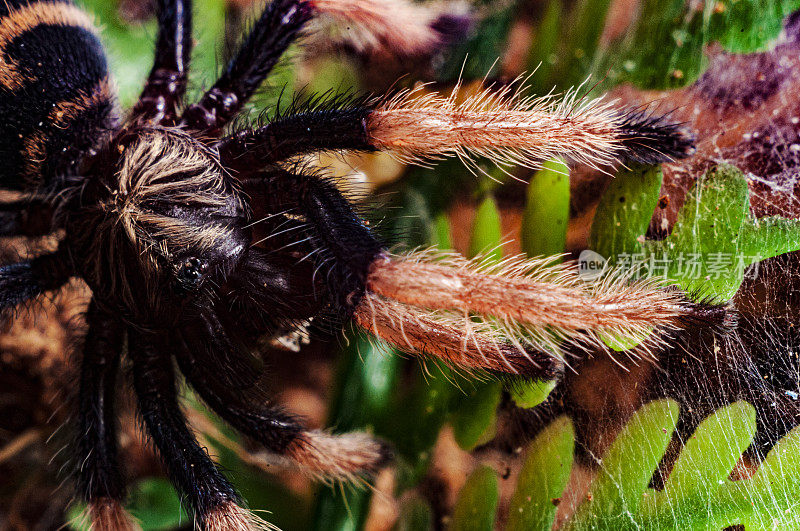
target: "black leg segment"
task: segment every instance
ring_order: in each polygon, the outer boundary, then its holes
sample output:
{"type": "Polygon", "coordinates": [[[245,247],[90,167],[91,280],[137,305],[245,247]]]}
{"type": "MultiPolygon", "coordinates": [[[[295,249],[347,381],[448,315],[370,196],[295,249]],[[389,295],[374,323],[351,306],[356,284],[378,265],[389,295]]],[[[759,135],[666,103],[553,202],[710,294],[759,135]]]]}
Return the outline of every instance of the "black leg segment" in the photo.
{"type": "Polygon", "coordinates": [[[12,308],[48,291],[57,289],[64,285],[73,274],[72,265],[66,252],[62,249],[53,253],[40,256],[28,261],[0,266],[0,311],[12,308]]]}
{"type": "Polygon", "coordinates": [[[264,196],[272,202],[268,207],[274,211],[292,210],[305,217],[313,229],[318,248],[323,250],[316,258],[328,269],[329,290],[338,300],[339,307],[347,314],[357,305],[362,294],[369,268],[373,261],[385,248],[354,211],[350,203],[333,183],[320,176],[277,170],[263,174],[264,196]]]}
{"type": "Polygon", "coordinates": [[[392,453],[386,444],[363,433],[356,432],[338,435],[332,435],[318,430],[309,430],[294,417],[284,412],[281,408],[271,405],[268,398],[258,386],[243,388],[229,385],[220,375],[214,364],[207,363],[212,359],[225,359],[227,352],[209,352],[213,348],[210,343],[190,332],[183,334],[175,340],[176,346],[175,350],[179,365],[188,381],[210,408],[235,429],[259,443],[272,454],[283,457],[312,474],[330,479],[350,481],[373,475],[392,458],[392,453]]]}
{"type": "Polygon", "coordinates": [[[119,467],[117,452],[117,422],[114,410],[114,401],[116,390],[116,379],[123,345],[124,329],[122,324],[97,308],[97,304],[93,301],[89,307],[87,318],[89,329],[86,337],[81,365],[79,400],[79,428],[77,446],[78,468],[77,472],[79,492],[85,501],[90,504],[103,500],[124,501],[125,487],[119,467]]]}
{"type": "Polygon", "coordinates": [[[182,121],[189,129],[201,132],[208,136],[217,136],[230,119],[234,117],[263,81],[289,46],[297,37],[302,28],[313,16],[313,8],[310,2],[294,0],[273,0],[256,23],[237,54],[231,61],[220,78],[198,103],[190,106],[183,115],[182,121]]]}
{"type": "Polygon", "coordinates": [[[158,0],[158,36],[156,46],[154,64],[139,100],[133,112],[134,117],[155,125],[174,125],[177,117],[177,108],[186,90],[189,63],[192,47],[192,25],[191,0],[158,0]]]}
{"type": "Polygon", "coordinates": [[[199,444],[188,426],[179,404],[171,355],[159,349],[139,332],[129,330],[129,350],[133,363],[133,380],[140,413],[146,428],[166,467],[168,475],[173,483],[184,496],[199,518],[207,527],[206,520],[226,507],[238,503],[239,498],[234,488],[218,469],[205,450],[199,444]]]}
{"type": "Polygon", "coordinates": [[[286,114],[265,126],[252,130],[246,130],[222,139],[219,144],[220,156],[226,167],[243,175],[250,171],[296,156],[312,152],[329,150],[376,151],[375,147],[371,145],[367,128],[367,119],[372,110],[364,106],[355,106],[348,108],[312,111],[286,114]]]}

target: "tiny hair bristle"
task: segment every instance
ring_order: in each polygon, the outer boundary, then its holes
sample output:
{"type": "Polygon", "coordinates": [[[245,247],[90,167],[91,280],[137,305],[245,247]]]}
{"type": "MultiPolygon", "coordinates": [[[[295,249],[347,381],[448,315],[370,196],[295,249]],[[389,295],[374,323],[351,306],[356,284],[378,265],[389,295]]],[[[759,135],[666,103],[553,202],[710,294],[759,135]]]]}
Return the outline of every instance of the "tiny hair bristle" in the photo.
{"type": "Polygon", "coordinates": [[[562,95],[550,94],[540,97],[525,95],[524,77],[500,88],[488,86],[465,98],[459,83],[448,96],[426,92],[425,86],[402,91],[376,108],[369,118],[368,129],[372,142],[377,148],[388,151],[403,162],[422,164],[455,155],[477,170],[476,159],[484,157],[501,166],[521,166],[538,169],[543,161],[560,157],[598,169],[626,160],[663,161],[686,155],[691,149],[691,138],[679,127],[656,115],[621,113],[613,101],[582,96],[580,87],[562,95]]]}
{"type": "Polygon", "coordinates": [[[202,528],[205,531],[279,531],[278,527],[263,520],[250,511],[233,502],[226,502],[217,507],[204,516],[202,528]]]}
{"type": "Polygon", "coordinates": [[[83,519],[88,516],[91,531],[140,531],[141,528],[118,500],[107,498],[99,498],[88,503],[85,515],[83,519]]]}

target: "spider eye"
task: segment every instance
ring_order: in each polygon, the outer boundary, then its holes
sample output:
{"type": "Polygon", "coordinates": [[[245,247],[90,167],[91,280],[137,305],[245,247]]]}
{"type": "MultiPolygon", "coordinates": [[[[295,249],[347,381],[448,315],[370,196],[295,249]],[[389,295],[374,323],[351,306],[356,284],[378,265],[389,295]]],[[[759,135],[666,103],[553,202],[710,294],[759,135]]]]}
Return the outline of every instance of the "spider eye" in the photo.
{"type": "Polygon", "coordinates": [[[187,288],[191,288],[196,286],[199,284],[208,268],[207,262],[195,257],[189,257],[182,261],[177,272],[177,279],[180,286],[187,288]]]}

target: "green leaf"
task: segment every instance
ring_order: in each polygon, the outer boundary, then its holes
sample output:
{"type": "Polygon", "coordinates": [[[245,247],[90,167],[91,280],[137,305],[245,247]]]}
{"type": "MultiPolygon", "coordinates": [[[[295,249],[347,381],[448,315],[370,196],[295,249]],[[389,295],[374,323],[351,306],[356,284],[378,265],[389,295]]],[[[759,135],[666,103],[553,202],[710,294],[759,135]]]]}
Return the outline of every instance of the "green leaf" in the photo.
{"type": "MultiPolygon", "coordinates": [[[[561,255],[565,249],[570,197],[569,169],[563,161],[553,160],[544,163],[542,168],[532,177],[527,189],[527,198],[521,226],[521,243],[523,251],[530,257],[561,255]]],[[[521,407],[529,408],[537,405],[545,400],[556,384],[555,380],[516,384],[512,391],[512,398],[521,407]]]]}
{"type": "Polygon", "coordinates": [[[681,209],[671,235],[663,241],[645,243],[649,256],[655,259],[669,257],[668,278],[675,280],[687,291],[705,292],[723,301],[731,299],[741,284],[746,266],[770,257],[800,249],[800,221],[777,218],[768,218],[757,220],[750,214],[749,189],[744,175],[734,166],[720,165],[707,173],[687,196],[685,206],[681,209]],[[694,257],[699,258],[698,268],[692,267],[694,257]]]}
{"type": "Polygon", "coordinates": [[[617,257],[638,252],[641,248],[638,240],[643,239],[658,201],[663,178],[660,166],[635,165],[629,170],[621,170],[611,182],[599,202],[591,230],[589,241],[589,248],[614,263],[617,257]]]}
{"type": "Polygon", "coordinates": [[[743,280],[744,267],[754,260],[747,253],[750,249],[740,244],[746,240],[749,217],[749,192],[746,181],[739,170],[731,166],[717,166],[698,181],[694,189],[686,196],[685,205],[680,211],[671,235],[663,241],[647,243],[649,257],[668,259],[667,277],[677,281],[687,291],[701,291],[726,301],[733,296],[743,280]],[[745,263],[736,258],[745,258],[745,263]],[[692,266],[697,260],[697,267],[692,266]]]}
{"type": "Polygon", "coordinates": [[[644,237],[660,187],[661,178],[659,169],[643,169],[619,175],[611,185],[599,204],[591,232],[590,247],[616,265],[630,267],[647,276],[663,276],[681,286],[685,291],[713,297],[720,301],[726,301],[733,297],[743,280],[746,266],[764,259],[800,249],[800,222],[776,217],[756,219],[750,214],[749,189],[744,175],[734,166],[720,165],[708,171],[687,195],[671,234],[661,241],[645,241],[644,237]]]}
{"type": "Polygon", "coordinates": [[[523,251],[529,256],[549,256],[562,254],[565,248],[570,199],[569,169],[563,161],[545,161],[542,169],[536,172],[531,179],[527,189],[527,198],[521,226],[521,243],[523,251]]]}
{"type": "Polygon", "coordinates": [[[748,529],[796,528],[800,520],[796,499],[800,492],[800,428],[795,429],[777,443],[754,475],[748,479],[730,481],[729,475],[752,441],[756,430],[755,409],[745,402],[738,402],[720,409],[703,421],[684,445],[662,491],[645,488],[671,437],[677,413],[676,405],[668,400],[649,404],[638,411],[622,431],[602,460],[599,474],[591,486],[587,498],[564,528],[576,530],[593,529],[722,529],[742,524],[748,529]]]}
{"type": "MultiPolygon", "coordinates": [[[[101,27],[101,37],[108,56],[111,70],[118,88],[121,104],[127,108],[133,104],[141,91],[152,65],[154,48],[155,24],[153,20],[141,25],[128,24],[120,19],[117,11],[118,3],[105,0],[83,0],[82,3],[89,12],[95,15],[101,27]]],[[[194,8],[195,13],[202,16],[195,16],[193,34],[196,44],[192,57],[192,62],[190,87],[209,87],[217,77],[219,58],[218,52],[224,40],[225,1],[221,0],[196,0],[194,8]]],[[[278,80],[272,78],[273,84],[278,80]]]]}
{"type": "Polygon", "coordinates": [[[606,14],[611,3],[607,0],[579,0],[574,3],[568,16],[562,18],[561,41],[560,54],[562,58],[561,63],[555,71],[557,76],[551,80],[552,84],[565,88],[583,83],[587,79],[606,20],[606,14]]]}
{"type": "MultiPolygon", "coordinates": [[[[459,396],[453,397],[456,404],[453,409],[450,420],[457,443],[465,450],[470,450],[494,437],[496,427],[497,407],[501,399],[502,385],[498,382],[477,382],[473,384],[463,381],[465,388],[473,387],[463,398],[459,396]]],[[[469,251],[470,257],[482,254],[492,260],[502,259],[500,216],[493,198],[489,195],[478,206],[473,223],[469,251]]]]}
{"type": "Polygon", "coordinates": [[[469,451],[479,445],[487,442],[493,438],[496,432],[497,408],[500,402],[502,391],[502,386],[498,381],[488,383],[478,383],[473,391],[460,401],[456,410],[452,412],[450,421],[453,428],[455,440],[462,449],[469,451]]]}
{"type": "Polygon", "coordinates": [[[473,223],[468,253],[470,257],[481,254],[492,259],[497,260],[502,259],[502,251],[501,247],[502,239],[502,233],[500,215],[495,202],[491,196],[487,196],[479,205],[476,211],[473,223]]]}
{"type": "Polygon", "coordinates": [[[557,380],[538,380],[531,382],[524,382],[516,383],[510,390],[511,397],[519,407],[526,408],[532,408],[544,402],[557,384],[557,380]]]}
{"type": "Polygon", "coordinates": [[[490,531],[494,529],[494,523],[499,495],[498,483],[496,472],[489,466],[479,466],[469,477],[461,490],[452,515],[451,531],[490,531]]]}
{"type": "MultiPolygon", "coordinates": [[[[180,498],[168,480],[161,478],[145,478],[130,484],[127,509],[137,521],[141,527],[142,531],[164,531],[174,529],[193,521],[182,508],[180,498]]],[[[89,521],[81,518],[85,510],[85,505],[81,503],[71,505],[67,516],[70,528],[77,531],[88,531],[91,527],[89,521]]]]}
{"type": "Polygon", "coordinates": [[[638,410],[619,434],[603,458],[598,475],[591,487],[586,502],[580,506],[574,518],[569,522],[568,529],[584,529],[590,527],[597,529],[620,529],[630,525],[634,514],[638,511],[644,493],[657,466],[664,454],[676,425],[678,417],[678,404],[671,400],[660,400],[649,403],[638,410]]]}
{"type": "Polygon", "coordinates": [[[161,478],[148,478],[134,483],[130,490],[128,509],[141,525],[143,531],[167,530],[192,521],[181,506],[180,498],[168,480],[161,478]]]}
{"type": "Polygon", "coordinates": [[[446,214],[443,213],[436,216],[433,221],[433,234],[431,239],[434,246],[442,250],[449,250],[453,248],[450,223],[446,214]]]}
{"type": "Polygon", "coordinates": [[[631,82],[642,88],[657,89],[680,87],[694,82],[704,71],[708,63],[703,49],[712,42],[719,42],[727,51],[743,53],[766,49],[780,33],[783,19],[800,6],[798,0],[722,0],[691,4],[681,0],[647,0],[641,3],[638,17],[632,30],[628,31],[625,37],[611,46],[596,60],[593,70],[597,76],[605,76],[607,87],[624,82],[631,82]]]}
{"type": "Polygon", "coordinates": [[[797,500],[800,495],[800,427],[796,427],[778,442],[769,453],[754,476],[745,482],[734,482],[729,485],[727,501],[731,506],[739,508],[742,513],[749,509],[753,512],[738,522],[746,526],[746,529],[792,529],[800,527],[800,509],[797,505],[797,500]]]}
{"type": "Polygon", "coordinates": [[[497,62],[498,58],[503,56],[506,48],[508,33],[517,13],[516,5],[512,1],[498,9],[491,9],[492,1],[486,1],[488,16],[481,17],[478,28],[470,35],[466,41],[456,46],[449,54],[450,58],[438,71],[438,80],[443,82],[454,81],[460,78],[468,80],[481,79],[488,75],[497,62]]]}
{"type": "Polygon", "coordinates": [[[571,421],[566,417],[561,417],[553,422],[538,435],[528,446],[527,456],[520,472],[516,490],[510,502],[506,531],[551,530],[561,496],[570,476],[573,459],[574,443],[574,430],[571,421]]]}
{"type": "MultiPolygon", "coordinates": [[[[589,248],[608,261],[609,266],[619,265],[621,257],[629,257],[628,265],[632,267],[630,257],[641,253],[641,245],[658,201],[663,179],[663,175],[660,166],[631,165],[630,169],[622,169],[611,182],[602,197],[597,208],[589,239],[589,248]]],[[[600,337],[606,345],[616,351],[625,351],[633,348],[641,341],[637,338],[631,338],[604,334],[600,337]]]]}
{"type": "Polygon", "coordinates": [[[561,0],[550,0],[546,7],[542,20],[533,34],[531,47],[526,62],[526,72],[535,72],[530,81],[533,89],[540,93],[546,93],[552,89],[552,70],[559,61],[558,46],[561,38],[562,4],[561,0]]]}
{"type": "Polygon", "coordinates": [[[410,464],[406,467],[399,467],[398,482],[402,487],[412,487],[425,475],[431,455],[431,450],[435,443],[442,426],[449,418],[450,411],[456,399],[462,396],[461,391],[452,383],[453,375],[447,367],[430,366],[424,373],[422,368],[418,369],[409,394],[398,394],[392,417],[394,422],[390,424],[392,439],[395,443],[399,454],[410,464]]]}
{"type": "MultiPolygon", "coordinates": [[[[365,335],[360,333],[350,337],[350,342],[343,352],[336,388],[339,393],[331,408],[332,419],[328,422],[340,431],[361,430],[375,428],[390,420],[392,395],[397,384],[397,370],[400,365],[401,357],[385,344],[375,342],[365,335]]],[[[327,531],[359,529],[365,521],[370,501],[370,491],[365,489],[349,492],[345,499],[344,493],[332,488],[323,488],[317,498],[312,528],[327,531]]]]}
{"type": "Polygon", "coordinates": [[[750,446],[756,431],[756,410],[747,402],[738,402],[720,409],[701,423],[693,434],[686,442],[665,484],[663,492],[650,492],[642,508],[642,518],[662,522],[666,525],[677,525],[682,522],[694,522],[699,514],[708,515],[708,509],[721,487],[725,485],[731,472],[745,450],[750,446]]]}

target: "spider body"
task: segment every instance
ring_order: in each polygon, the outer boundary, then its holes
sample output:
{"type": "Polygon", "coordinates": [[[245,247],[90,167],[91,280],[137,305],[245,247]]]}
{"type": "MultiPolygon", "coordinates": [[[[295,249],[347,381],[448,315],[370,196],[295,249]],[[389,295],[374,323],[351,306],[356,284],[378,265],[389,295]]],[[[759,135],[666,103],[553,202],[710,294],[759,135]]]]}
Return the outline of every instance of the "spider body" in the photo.
{"type": "Polygon", "coordinates": [[[178,128],[133,127],[124,129],[104,146],[86,172],[93,177],[80,188],[80,196],[64,222],[70,254],[77,258],[76,266],[96,295],[123,314],[127,322],[153,329],[174,327],[182,313],[174,311],[194,297],[202,297],[205,280],[211,276],[225,277],[238,266],[248,247],[250,239],[244,227],[249,216],[241,191],[225,176],[215,152],[178,128]]]}
{"type": "MultiPolygon", "coordinates": [[[[196,515],[197,526],[206,529],[247,529],[263,525],[241,508],[237,492],[195,440],[179,407],[174,362],[200,397],[228,423],[269,450],[321,476],[345,480],[376,471],[391,454],[384,444],[358,432],[335,436],[305,428],[299,420],[271,405],[255,383],[249,357],[259,338],[326,315],[348,320],[412,353],[462,367],[552,379],[562,365],[548,348],[506,324],[519,322],[590,339],[585,330],[642,331],[674,326],[699,309],[676,292],[643,285],[595,294],[568,280],[566,269],[554,274],[561,286],[547,284],[548,274],[528,272],[540,266],[522,260],[491,271],[466,263],[422,263],[391,256],[331,181],[282,161],[319,150],[393,150],[408,161],[472,153],[528,164],[558,154],[599,165],[623,159],[655,162],[690,153],[692,138],[664,119],[602,105],[519,98],[501,90],[458,105],[454,97],[399,97],[296,107],[260,127],[221,135],[311,17],[326,13],[391,29],[383,36],[390,42],[405,42],[389,20],[386,4],[364,0],[273,0],[221,76],[196,104],[183,105],[191,46],[191,1],[158,0],[158,39],[153,67],[138,103],[124,118],[117,107],[103,51],[89,17],[67,1],[6,0],[0,7],[0,151],[0,187],[27,192],[29,199],[2,205],[0,221],[3,236],[64,231],[57,251],[0,268],[0,308],[11,308],[80,276],[93,291],[81,366],[76,453],[78,488],[98,529],[131,528],[122,507],[126,485],[117,458],[114,394],[125,337],[139,413],[170,477],[196,515]],[[498,319],[477,330],[470,313],[495,314],[498,319]],[[296,232],[285,246],[278,236],[288,230],[296,232]],[[514,293],[509,306],[502,294],[514,293]]],[[[437,17],[422,17],[413,28],[433,44],[439,42],[437,17]]]]}

